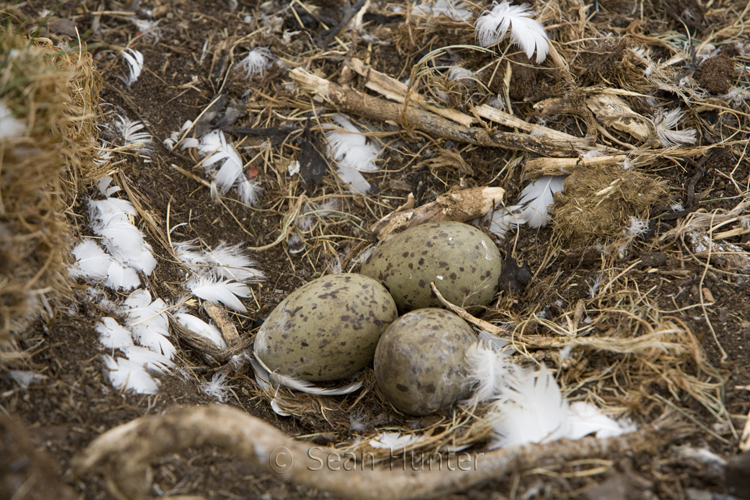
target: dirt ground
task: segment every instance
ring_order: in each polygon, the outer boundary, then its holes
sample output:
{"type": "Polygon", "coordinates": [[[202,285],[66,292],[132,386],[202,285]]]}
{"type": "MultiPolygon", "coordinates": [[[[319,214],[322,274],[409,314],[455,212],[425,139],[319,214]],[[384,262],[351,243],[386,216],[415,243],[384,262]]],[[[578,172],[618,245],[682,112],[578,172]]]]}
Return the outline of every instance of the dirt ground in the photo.
{"type": "MultiPolygon", "coordinates": [[[[402,3],[373,2],[362,20],[370,37],[353,44],[346,30],[323,51],[319,47],[328,27],[339,24],[345,9],[337,0],[311,2],[312,15],[303,3],[134,0],[129,2],[83,0],[63,3],[40,32],[54,40],[84,38],[105,81],[101,94],[102,123],[114,123],[114,113],[145,122],[155,144],[152,155],[120,154],[115,177],[175,242],[198,239],[213,248],[223,241],[252,249],[276,241],[292,204],[302,195],[319,202],[335,196],[344,215],[316,225],[301,253],[291,253],[285,242],[251,254],[267,278],[244,303],[249,312],[231,315],[243,338],[251,338],[276,304],[301,285],[331,271],[338,257],[346,270],[357,270],[356,254],[377,240],[366,228],[405,203],[410,192],[421,205],[455,187],[503,186],[510,205],[524,187],[522,160],[539,155],[451,141],[410,130],[351,116],[377,130],[388,147],[377,172],[366,176],[375,189],[367,196],[353,196],[329,168],[320,184],[306,187],[285,169],[306,143],[304,128],[313,105],[322,117],[323,105],[288,87],[287,69],[301,65],[329,80],[365,90],[355,75],[343,71],[345,59],[357,56],[381,72],[403,81],[420,58],[440,46],[466,44],[473,29],[409,22],[402,3]],[[245,171],[260,181],[265,193],[255,208],[243,204],[230,192],[221,204],[213,203],[197,153],[167,150],[161,143],[188,120],[195,120],[219,92],[242,103],[242,115],[225,129],[245,161],[255,158],[245,171]],[[266,47],[287,65],[274,65],[249,82],[232,67],[250,48],[266,47]],[[129,88],[121,79],[128,70],[119,55],[124,46],[142,51],[146,68],[129,88]],[[291,127],[289,135],[253,137],[231,127],[291,127]],[[154,30],[142,31],[130,19],[158,20],[154,30]],[[460,155],[461,161],[429,163],[445,151],[460,155]]],[[[482,318],[497,324],[520,324],[535,313],[550,322],[562,321],[583,303],[592,319],[615,303],[592,300],[591,290],[605,269],[664,317],[678,321],[697,338],[706,360],[720,380],[720,415],[681,388],[674,391],[668,380],[651,379],[632,390],[611,390],[609,404],[632,407],[623,414],[645,426],[670,408],[694,430],[665,437],[650,449],[581,464],[560,463],[514,473],[445,498],[480,499],[587,498],[697,498],[695,492],[729,494],[723,470],[675,452],[681,445],[707,449],[727,461],[739,453],[737,446],[750,406],[750,309],[748,268],[698,254],[688,235],[664,237],[695,213],[734,209],[749,193],[750,163],[745,156],[749,108],[744,102],[728,113],[728,90],[747,85],[748,55],[717,34],[714,42],[721,52],[699,66],[696,57],[678,62],[680,76],[691,77],[711,96],[689,108],[683,126],[698,129],[697,147],[732,141],[690,158],[665,156],[638,170],[661,182],[665,193],[647,208],[648,228],[618,256],[605,251],[618,237],[568,236],[558,220],[540,230],[523,227],[496,241],[505,259],[527,264],[533,279],[503,291],[482,318]]],[[[175,405],[204,405],[217,402],[200,390],[200,382],[220,368],[184,343],[177,345],[181,376],[163,375],[157,395],[136,395],[113,390],[104,370],[95,322],[110,313],[98,305],[101,298],[119,299],[112,291],[89,292],[87,284],[79,280],[69,306],[39,320],[15,341],[29,356],[8,366],[15,370],[32,370],[46,377],[24,389],[5,374],[0,380],[0,406],[16,423],[6,420],[2,427],[4,492],[16,492],[31,477],[37,484],[25,498],[50,498],[50,490],[71,498],[111,498],[103,474],[72,476],[71,459],[104,431],[142,416],[157,414],[175,405]],[[29,442],[44,451],[38,457],[29,442]]],[[[625,87],[624,52],[638,43],[650,44],[663,61],[672,56],[663,33],[690,34],[695,46],[708,39],[712,25],[729,25],[727,17],[745,15],[742,3],[671,0],[638,3],[603,1],[554,3],[567,15],[586,5],[589,23],[608,35],[580,44],[568,62],[578,87],[625,87]]],[[[155,496],[199,495],[205,498],[330,498],[327,493],[285,483],[216,449],[191,449],[153,463],[155,496]]],[[[356,434],[337,423],[349,418],[342,412],[357,396],[337,397],[331,415],[312,414],[281,417],[273,411],[249,372],[232,376],[233,391],[226,402],[287,432],[322,445],[350,442],[356,434]]],[[[508,95],[515,116],[531,121],[540,115],[533,105],[548,98],[567,98],[565,83],[549,62],[535,66],[513,48],[507,58],[514,62],[508,95]]],[[[147,284],[153,295],[172,302],[183,296],[184,269],[146,227],[159,263],[147,284]]],[[[502,65],[485,90],[450,87],[456,82],[442,81],[451,92],[447,104],[471,115],[467,101],[484,102],[504,93],[502,65]]],[[[387,406],[375,390],[360,401],[374,428],[405,427],[412,421],[387,406]]],[[[562,112],[546,117],[546,126],[582,137],[592,124],[582,113],[562,112]]],[[[5,9],[31,30],[55,1],[28,1],[5,9]]],[[[625,354],[588,352],[577,357],[574,370],[604,370],[627,359],[625,354]]],[[[87,202],[91,188],[67,214],[81,236],[88,236],[87,202]]],[[[493,61],[497,54],[469,52],[463,65],[476,69],[493,61]]],[[[616,147],[630,140],[624,132],[611,130],[608,138],[594,129],[598,142],[616,147]]],[[[750,231],[723,239],[741,253],[750,251],[750,231]]],[[[643,96],[626,98],[634,111],[649,114],[650,105],[643,96]]],[[[663,102],[682,102],[677,93],[655,88],[652,95],[663,102]]],[[[595,332],[617,331],[618,321],[606,318],[595,322],[595,332]]],[[[523,334],[549,337],[550,331],[536,321],[523,334]]],[[[564,380],[581,393],[592,379],[578,386],[571,370],[564,380]]],[[[320,151],[325,152],[324,135],[315,128],[312,138],[320,151]]],[[[560,360],[540,349],[533,355],[554,365],[560,360]]],[[[102,129],[102,138],[117,147],[119,139],[102,129]]],[[[717,231],[740,227],[736,219],[717,231]]],[[[693,371],[697,365],[689,360],[681,367],[693,371]]],[[[538,0],[533,5],[538,13],[547,4],[538,0]]],[[[748,43],[744,33],[734,41],[748,43]]]]}

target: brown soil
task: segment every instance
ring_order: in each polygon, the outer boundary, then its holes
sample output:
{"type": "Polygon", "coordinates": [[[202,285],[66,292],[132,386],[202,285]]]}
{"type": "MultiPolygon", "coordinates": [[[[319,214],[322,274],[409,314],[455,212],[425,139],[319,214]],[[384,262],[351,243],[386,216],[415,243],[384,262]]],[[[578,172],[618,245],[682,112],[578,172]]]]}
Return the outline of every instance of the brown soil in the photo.
{"type": "MultiPolygon", "coordinates": [[[[99,1],[64,2],[43,35],[58,40],[70,33],[70,22],[86,37],[105,82],[101,97],[104,120],[113,120],[112,109],[145,122],[157,145],[150,159],[124,155],[115,182],[136,194],[161,231],[170,230],[173,242],[199,239],[212,248],[222,241],[254,248],[274,242],[292,201],[305,192],[298,179],[287,176],[285,161],[297,155],[307,114],[299,111],[294,93],[284,89],[283,69],[273,68],[249,84],[226,66],[253,47],[269,47],[276,56],[292,60],[313,50],[316,38],[341,18],[339,2],[325,2],[314,17],[300,8],[285,11],[282,30],[259,31],[243,18],[281,9],[276,1],[261,6],[242,0],[233,12],[222,2],[195,0],[134,2],[141,8],[160,12],[158,39],[141,36],[125,15],[102,15],[99,33],[90,33],[99,1]],[[277,146],[273,158],[261,157],[252,164],[266,192],[256,208],[242,206],[230,192],[221,206],[212,201],[209,189],[173,168],[173,164],[204,179],[198,156],[166,150],[160,142],[202,112],[220,90],[237,101],[249,90],[244,115],[233,126],[297,127],[297,131],[277,146]],[[119,78],[125,70],[118,53],[127,44],[143,53],[147,68],[129,89],[119,78]],[[290,44],[281,39],[283,30],[301,32],[290,44]],[[232,56],[227,50],[241,37],[249,37],[232,56]],[[206,39],[210,52],[200,60],[206,39]]],[[[0,462],[1,492],[15,491],[31,476],[37,481],[29,498],[51,498],[49,491],[89,498],[110,498],[103,476],[92,474],[76,479],[69,473],[72,458],[103,432],[141,416],[157,414],[174,405],[205,405],[216,401],[200,391],[198,382],[215,371],[196,350],[180,343],[177,355],[182,374],[159,377],[162,385],[155,397],[121,393],[110,386],[99,357],[107,351],[99,344],[94,322],[108,313],[98,305],[105,292],[93,296],[82,281],[66,308],[38,321],[14,341],[30,357],[9,364],[11,370],[33,370],[47,378],[24,390],[6,374],[0,379],[1,408],[24,423],[30,439],[42,452],[32,451],[21,429],[4,419],[0,437],[6,457],[0,462]]],[[[698,160],[661,160],[646,172],[667,185],[669,193],[649,208],[649,227],[616,262],[631,284],[663,310],[683,322],[698,338],[708,361],[723,376],[723,403],[740,433],[750,406],[750,305],[747,274],[717,266],[707,269],[704,257],[694,259],[686,241],[662,246],[658,238],[697,210],[732,209],[747,192],[750,164],[738,146],[716,149],[698,160]],[[668,207],[679,200],[685,211],[675,213],[668,207]],[[701,293],[709,306],[701,310],[701,293]]],[[[284,244],[252,255],[268,278],[245,303],[249,313],[231,315],[242,336],[250,339],[272,308],[297,287],[329,271],[339,254],[348,262],[373,238],[364,228],[404,203],[410,191],[425,204],[454,186],[502,185],[508,201],[517,200],[523,185],[521,168],[505,168],[515,153],[437,141],[414,132],[383,138],[392,148],[377,173],[367,177],[376,188],[370,198],[340,197],[345,215],[308,239],[308,251],[291,255],[284,244]],[[446,165],[431,169],[421,162],[439,148],[459,151],[474,175],[462,175],[446,165]]],[[[506,480],[490,482],[450,497],[457,499],[556,498],[623,498],[612,493],[622,481],[632,498],[683,499],[688,488],[727,494],[721,472],[673,454],[671,445],[705,446],[725,459],[737,454],[737,436],[695,400],[680,392],[681,404],[701,426],[685,437],[656,444],[651,451],[613,457],[599,474],[579,474],[582,464],[555,464],[546,469],[517,471],[506,480]]],[[[496,304],[510,304],[518,316],[544,311],[553,323],[587,299],[607,257],[595,241],[562,241],[551,226],[540,230],[521,229],[511,243],[497,241],[502,253],[525,263],[534,279],[516,279],[496,304]]],[[[201,495],[207,498],[329,498],[325,493],[284,483],[215,449],[200,449],[165,457],[154,465],[154,495],[201,495]]],[[[357,56],[394,78],[407,79],[412,65],[430,50],[451,43],[466,43],[466,33],[436,28],[418,30],[379,5],[379,37],[391,36],[401,44],[359,44],[357,56]]],[[[327,415],[283,418],[273,412],[249,373],[232,377],[233,392],[227,403],[266,421],[293,436],[314,436],[320,444],[342,442],[355,435],[327,422],[327,415]]],[[[704,12],[698,3],[671,0],[657,7],[650,3],[645,21],[624,2],[601,2],[596,22],[621,36],[630,27],[642,22],[642,37],[684,23],[693,30],[707,30],[704,12]]],[[[549,65],[539,71],[525,56],[514,54],[511,97],[515,114],[535,124],[533,104],[545,98],[565,96],[565,83],[549,65]]],[[[571,67],[581,86],[621,85],[626,38],[583,47],[571,67]]],[[[155,239],[157,231],[145,225],[160,264],[147,282],[153,294],[166,300],[183,296],[184,271],[155,239]]],[[[749,61],[723,55],[705,61],[695,76],[701,87],[716,96],[736,83],[735,64],[749,61]]],[[[723,128],[748,130],[713,108],[693,110],[686,125],[721,138],[723,128]]],[[[310,62],[309,69],[338,82],[345,53],[333,42],[329,51],[310,62]]],[[[372,423],[404,424],[409,421],[386,406],[373,390],[362,403],[372,423]]],[[[546,125],[583,137],[589,124],[572,115],[547,117],[546,125]]],[[[307,196],[321,199],[344,192],[329,170],[321,185],[308,189],[307,196]]],[[[55,1],[26,2],[18,11],[36,23],[43,8],[53,8],[55,1]]],[[[87,198],[83,194],[69,216],[86,235],[87,198]]],[[[237,149],[246,161],[258,154],[257,141],[249,137],[237,149]]],[[[500,65],[490,89],[501,98],[505,65],[500,65]]],[[[589,364],[605,367],[623,357],[592,356],[589,364]]],[[[747,252],[750,248],[750,233],[727,240],[747,252]]],[[[131,2],[109,1],[104,10],[126,13],[131,2]]],[[[644,393],[669,396],[665,383],[642,387],[644,393]]],[[[477,90],[467,87],[456,90],[465,103],[477,90]]],[[[641,424],[655,417],[646,409],[636,413],[641,424]]],[[[314,132],[320,152],[325,150],[321,132],[314,132]]],[[[471,59],[477,67],[490,60],[483,55],[471,59]]],[[[373,130],[388,131],[388,125],[371,123],[373,130]]],[[[341,408],[357,397],[338,398],[341,408]]],[[[675,97],[664,90],[660,98],[675,97]]]]}

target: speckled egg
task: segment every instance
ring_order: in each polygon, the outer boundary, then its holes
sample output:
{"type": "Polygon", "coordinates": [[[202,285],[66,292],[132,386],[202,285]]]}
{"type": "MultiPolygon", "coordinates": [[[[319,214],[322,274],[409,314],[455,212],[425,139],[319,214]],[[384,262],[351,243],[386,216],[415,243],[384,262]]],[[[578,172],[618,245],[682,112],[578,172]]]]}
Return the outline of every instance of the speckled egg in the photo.
{"type": "Polygon", "coordinates": [[[450,311],[436,308],[417,309],[402,316],[390,325],[380,339],[375,353],[374,370],[378,385],[385,397],[398,409],[408,414],[420,416],[433,413],[471,395],[471,384],[467,378],[465,352],[477,339],[471,327],[462,319],[450,311]]]}
{"type": "Polygon", "coordinates": [[[255,340],[254,352],[272,371],[309,381],[330,381],[350,376],[371,363],[381,334],[397,316],[396,305],[388,292],[378,281],[359,274],[339,274],[323,277],[306,284],[289,295],[273,310],[259,330],[255,340]]]}
{"type": "Polygon", "coordinates": [[[462,305],[471,311],[478,309],[470,307],[488,305],[497,291],[502,265],[499,251],[490,238],[478,229],[466,224],[455,222],[441,222],[418,225],[388,239],[376,249],[362,266],[361,273],[379,280],[391,293],[400,311],[407,311],[428,307],[443,307],[429,286],[433,281],[441,294],[453,304],[462,305]]]}

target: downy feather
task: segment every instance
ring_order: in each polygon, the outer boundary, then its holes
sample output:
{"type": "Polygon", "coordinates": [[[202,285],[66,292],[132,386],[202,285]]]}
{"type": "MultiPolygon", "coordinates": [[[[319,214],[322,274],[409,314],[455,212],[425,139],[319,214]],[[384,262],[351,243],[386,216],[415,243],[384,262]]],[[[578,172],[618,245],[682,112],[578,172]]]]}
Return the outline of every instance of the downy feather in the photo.
{"type": "Polygon", "coordinates": [[[96,331],[100,334],[99,339],[100,343],[105,347],[111,349],[120,349],[133,346],[132,334],[129,330],[121,326],[114,318],[108,317],[104,317],[100,322],[96,323],[96,331]]]}
{"type": "Polygon", "coordinates": [[[325,133],[329,142],[328,149],[328,154],[336,163],[339,176],[355,191],[363,194],[368,192],[371,188],[370,184],[365,179],[360,171],[375,171],[379,168],[373,163],[379,154],[379,149],[369,142],[367,137],[360,132],[349,120],[340,115],[335,115],[331,118],[343,127],[343,131],[333,130],[325,133]]]}
{"type": "Polygon", "coordinates": [[[209,340],[219,349],[226,349],[227,345],[219,330],[215,327],[192,315],[185,313],[178,313],[174,315],[175,320],[188,330],[209,340]]]}
{"type": "Polygon", "coordinates": [[[474,386],[472,397],[468,401],[469,403],[489,401],[501,392],[502,388],[505,384],[505,379],[509,372],[508,356],[501,350],[495,350],[488,344],[480,341],[473,344],[467,349],[465,354],[466,364],[469,368],[468,379],[474,386]]]}
{"type": "Polygon", "coordinates": [[[263,75],[266,68],[270,65],[270,61],[273,56],[268,48],[263,47],[261,48],[257,48],[249,52],[237,65],[237,70],[242,70],[246,71],[245,79],[250,80],[257,75],[263,75]]]}
{"type": "Polygon", "coordinates": [[[250,296],[250,289],[245,285],[241,283],[199,276],[190,280],[185,286],[190,290],[193,295],[213,303],[221,303],[234,310],[240,312],[246,312],[246,309],[238,297],[246,298],[250,296]]]}
{"type": "Polygon", "coordinates": [[[535,48],[537,52],[536,62],[539,64],[544,61],[549,50],[549,41],[543,26],[537,21],[530,17],[534,12],[527,3],[519,6],[511,5],[505,0],[499,4],[495,3],[492,10],[483,14],[476,22],[476,37],[482,47],[488,47],[500,42],[505,36],[509,27],[511,31],[511,41],[523,50],[529,59],[533,56],[535,48]]]}
{"type": "Polygon", "coordinates": [[[280,374],[270,370],[257,355],[253,355],[249,359],[258,381],[273,386],[279,386],[279,385],[303,392],[315,395],[343,395],[351,393],[361,388],[363,384],[361,379],[350,383],[340,387],[331,389],[318,387],[310,382],[298,379],[294,377],[280,374]]]}
{"type": "Polygon", "coordinates": [[[108,371],[108,377],[112,386],[119,390],[132,390],[139,394],[156,394],[158,391],[158,385],[157,381],[153,379],[143,366],[124,358],[119,358],[115,359],[108,355],[103,355],[102,358],[108,371]]]}
{"type": "Polygon", "coordinates": [[[227,373],[223,372],[214,373],[210,381],[205,381],[200,384],[201,391],[208,396],[216,398],[221,403],[225,403],[227,396],[227,392],[236,386],[226,384],[227,373]]]}
{"type": "Polygon", "coordinates": [[[521,212],[517,214],[518,219],[527,223],[531,228],[545,227],[549,219],[548,207],[554,203],[554,193],[563,191],[565,176],[543,176],[525,187],[521,194],[520,204],[525,206],[521,212]]]}

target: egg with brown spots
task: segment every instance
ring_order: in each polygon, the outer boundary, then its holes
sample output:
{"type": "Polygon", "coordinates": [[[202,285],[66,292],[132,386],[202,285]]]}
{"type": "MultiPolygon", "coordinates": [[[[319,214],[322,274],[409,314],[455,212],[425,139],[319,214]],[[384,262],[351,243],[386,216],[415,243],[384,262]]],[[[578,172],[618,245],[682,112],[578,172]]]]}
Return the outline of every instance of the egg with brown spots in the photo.
{"type": "Polygon", "coordinates": [[[471,391],[471,383],[467,378],[465,352],[477,339],[471,327],[462,319],[450,311],[436,308],[424,308],[407,313],[391,324],[382,336],[375,351],[374,368],[376,380],[382,393],[394,407],[406,413],[419,416],[431,414],[469,396],[471,391]]]}
{"type": "Polygon", "coordinates": [[[283,300],[271,313],[258,331],[253,352],[273,371],[307,381],[330,381],[350,376],[371,363],[381,334],[397,316],[396,306],[388,291],[377,281],[359,274],[339,274],[319,278],[299,288],[283,300]]]}
{"type": "Polygon", "coordinates": [[[497,248],[489,237],[473,226],[456,222],[425,223],[409,229],[388,239],[376,249],[362,266],[361,273],[376,279],[385,285],[393,297],[399,310],[406,311],[428,307],[443,307],[431,289],[430,282],[434,282],[438,290],[449,302],[465,307],[473,312],[479,309],[471,306],[487,306],[498,290],[498,281],[502,268],[501,258],[497,248]]]}

